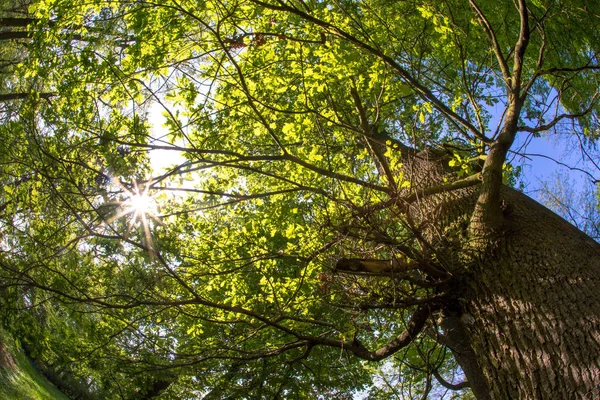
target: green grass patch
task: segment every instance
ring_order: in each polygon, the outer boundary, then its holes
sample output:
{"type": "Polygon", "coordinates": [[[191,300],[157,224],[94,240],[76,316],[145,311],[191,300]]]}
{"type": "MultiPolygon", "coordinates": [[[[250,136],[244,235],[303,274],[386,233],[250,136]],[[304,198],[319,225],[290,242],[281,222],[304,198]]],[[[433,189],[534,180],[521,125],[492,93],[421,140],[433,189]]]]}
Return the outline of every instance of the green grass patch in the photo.
{"type": "Polygon", "coordinates": [[[57,388],[44,378],[22,351],[17,351],[17,347],[13,339],[9,336],[4,331],[0,330],[0,339],[4,354],[0,356],[1,365],[0,366],[0,399],[13,400],[70,400],[63,394],[57,388]]]}

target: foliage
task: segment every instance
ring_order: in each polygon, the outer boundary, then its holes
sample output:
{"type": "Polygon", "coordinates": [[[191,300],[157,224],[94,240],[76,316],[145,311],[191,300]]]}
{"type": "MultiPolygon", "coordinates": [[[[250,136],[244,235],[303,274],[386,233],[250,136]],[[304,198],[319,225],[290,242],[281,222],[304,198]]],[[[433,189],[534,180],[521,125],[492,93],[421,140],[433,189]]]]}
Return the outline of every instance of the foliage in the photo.
{"type": "MultiPolygon", "coordinates": [[[[275,1],[106,1],[38,0],[30,8],[26,57],[18,61],[17,77],[0,88],[28,95],[8,103],[19,112],[4,112],[0,133],[1,199],[0,252],[3,310],[14,319],[13,330],[23,332],[38,357],[82,381],[94,381],[90,391],[108,398],[137,398],[166,387],[165,398],[200,396],[246,398],[347,398],[364,389],[375,399],[388,394],[381,384],[390,370],[402,375],[391,382],[423,397],[435,386],[434,372],[447,377],[460,372],[450,353],[435,340],[443,331],[435,321],[447,299],[442,288],[454,258],[446,256],[469,234],[450,220],[442,232],[427,231],[413,221],[408,206],[428,190],[438,193],[474,185],[497,169],[501,180],[507,147],[498,167],[490,149],[512,143],[517,132],[567,131],[595,138],[598,129],[597,20],[599,6],[580,1],[528,1],[528,49],[518,45],[523,10],[495,1],[275,1]],[[393,264],[420,265],[409,273],[374,276],[344,274],[333,267],[339,258],[388,259],[393,264]],[[420,178],[413,169],[417,153],[442,160],[443,168],[431,178],[420,178]],[[132,210],[131,199],[138,191],[150,193],[159,210],[132,210]],[[176,155],[167,171],[153,171],[151,160],[158,150],[176,155]],[[493,107],[509,110],[519,102],[516,118],[506,111],[495,128],[493,107]],[[411,343],[395,346],[406,327],[411,343]]],[[[511,166],[504,166],[506,182],[511,179],[511,166]]]]}

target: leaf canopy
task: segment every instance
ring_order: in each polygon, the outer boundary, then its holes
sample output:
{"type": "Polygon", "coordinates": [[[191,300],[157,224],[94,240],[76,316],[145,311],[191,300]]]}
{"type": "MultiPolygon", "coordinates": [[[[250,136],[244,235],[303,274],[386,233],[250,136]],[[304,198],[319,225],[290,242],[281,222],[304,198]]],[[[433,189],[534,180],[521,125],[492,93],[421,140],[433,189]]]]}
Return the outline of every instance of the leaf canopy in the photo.
{"type": "MultiPolygon", "coordinates": [[[[433,369],[447,377],[458,367],[448,351],[431,337],[439,328],[434,324],[414,338],[408,347],[398,345],[402,331],[414,325],[423,303],[434,309],[441,292],[421,269],[402,276],[373,277],[338,274],[333,267],[340,258],[429,260],[442,268],[444,253],[432,253],[403,208],[390,206],[399,196],[407,201],[435,183],[453,185],[477,174],[478,164],[502,134],[512,100],[519,97],[524,105],[515,129],[518,133],[566,132],[594,139],[598,130],[598,62],[600,5],[583,1],[526,1],[527,13],[510,3],[491,1],[397,1],[169,0],[164,2],[41,0],[31,3],[25,55],[18,61],[16,77],[1,83],[0,90],[29,94],[3,109],[0,127],[1,213],[0,271],[4,284],[3,301],[12,316],[11,328],[22,332],[38,356],[57,366],[71,365],[71,374],[94,382],[89,392],[110,398],[135,398],[166,381],[171,399],[195,396],[249,398],[347,398],[364,389],[373,398],[389,398],[404,383],[420,394],[430,391],[433,369]],[[406,166],[419,150],[447,157],[443,182],[418,181],[406,166]],[[146,188],[158,205],[158,214],[136,219],[122,206],[136,186],[146,188]],[[167,170],[152,170],[152,161],[160,151],[173,161],[167,170]],[[364,360],[387,359],[376,366],[364,360]]],[[[13,44],[0,42],[1,51],[11,52],[13,44]]]]}

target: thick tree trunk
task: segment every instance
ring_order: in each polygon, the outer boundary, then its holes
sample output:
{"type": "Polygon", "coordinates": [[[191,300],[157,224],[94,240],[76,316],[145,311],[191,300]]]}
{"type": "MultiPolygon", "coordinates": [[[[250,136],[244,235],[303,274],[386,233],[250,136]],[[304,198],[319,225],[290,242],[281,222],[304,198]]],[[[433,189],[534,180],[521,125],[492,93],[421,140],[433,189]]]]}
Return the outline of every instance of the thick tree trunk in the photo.
{"type": "Polygon", "coordinates": [[[449,312],[447,332],[449,343],[471,382],[477,398],[506,399],[553,399],[600,398],[600,245],[551,211],[522,194],[504,187],[502,193],[506,223],[503,235],[484,256],[480,256],[469,265],[461,280],[459,308],[449,312]]]}
{"type": "MultiPolygon", "coordinates": [[[[479,185],[422,198],[411,205],[408,218],[435,250],[437,258],[449,260],[442,266],[455,277],[448,289],[453,299],[443,306],[445,343],[454,353],[478,399],[600,399],[600,245],[556,214],[527,196],[511,188],[500,187],[501,221],[493,231],[476,238],[468,228],[483,185],[479,185]]],[[[440,182],[443,176],[452,174],[443,158],[421,153],[405,160],[405,174],[413,184],[413,190],[420,190],[440,182]]]]}

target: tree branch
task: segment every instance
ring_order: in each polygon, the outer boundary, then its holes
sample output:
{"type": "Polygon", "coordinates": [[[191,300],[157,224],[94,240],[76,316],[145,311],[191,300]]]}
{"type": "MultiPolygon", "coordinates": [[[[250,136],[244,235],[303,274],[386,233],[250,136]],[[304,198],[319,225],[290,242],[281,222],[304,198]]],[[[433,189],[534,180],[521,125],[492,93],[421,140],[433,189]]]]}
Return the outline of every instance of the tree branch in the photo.
{"type": "Polygon", "coordinates": [[[385,175],[393,192],[397,192],[398,188],[386,157],[385,156],[386,145],[373,140],[373,129],[369,122],[361,100],[354,83],[350,87],[350,92],[359,116],[359,121],[363,137],[367,148],[373,159],[380,174],[385,175]]]}
{"type": "Polygon", "coordinates": [[[288,154],[283,155],[282,158],[300,165],[307,169],[322,175],[335,179],[352,183],[375,190],[386,193],[390,193],[390,189],[379,185],[363,181],[354,177],[345,175],[313,165],[300,158],[287,153],[288,154]]]}
{"type": "Polygon", "coordinates": [[[339,259],[334,268],[335,272],[365,276],[388,277],[404,280],[415,284],[421,287],[434,287],[439,285],[440,281],[429,281],[421,278],[417,278],[415,274],[409,273],[414,270],[418,270],[423,272],[432,278],[439,279],[447,279],[449,274],[426,261],[420,262],[411,259],[407,257],[397,258],[388,260],[374,259],[343,258],[339,259]]]}
{"type": "Polygon", "coordinates": [[[433,374],[439,383],[446,388],[454,391],[459,390],[470,387],[470,383],[467,381],[465,381],[455,384],[447,382],[439,373],[437,369],[433,369],[433,374]]]}
{"type": "MultiPolygon", "coordinates": [[[[142,306],[162,306],[175,307],[187,305],[201,305],[229,312],[241,314],[262,322],[267,325],[297,338],[298,342],[256,355],[256,358],[278,355],[290,348],[296,348],[310,344],[333,347],[349,351],[358,357],[370,361],[379,361],[388,357],[410,344],[415,337],[422,331],[431,312],[435,310],[428,304],[420,307],[414,312],[406,326],[405,330],[384,346],[374,351],[370,351],[357,341],[348,342],[344,340],[338,340],[319,336],[305,335],[293,329],[281,325],[278,319],[273,320],[258,312],[238,306],[232,306],[214,302],[204,299],[191,290],[190,293],[196,298],[186,299],[154,301],[133,299],[122,304],[115,304],[100,298],[94,298],[87,296],[83,298],[75,296],[36,281],[23,273],[20,273],[22,285],[26,284],[60,296],[66,299],[79,303],[94,304],[104,308],[115,309],[130,309],[142,306]]],[[[181,284],[181,278],[175,278],[181,284]]],[[[171,267],[167,269],[172,273],[171,267]]],[[[192,290],[186,285],[186,289],[192,290]]]]}
{"type": "Polygon", "coordinates": [[[388,275],[388,274],[404,272],[418,268],[419,264],[412,260],[406,259],[401,261],[397,259],[384,260],[376,259],[341,258],[336,262],[335,271],[338,271],[354,273],[364,273],[378,275],[388,275]]]}
{"type": "Polygon", "coordinates": [[[5,32],[0,32],[0,41],[7,40],[23,39],[27,39],[31,38],[32,34],[30,32],[24,31],[9,31],[5,32]]]}
{"type": "Polygon", "coordinates": [[[393,198],[377,204],[361,208],[360,211],[367,213],[385,209],[395,205],[404,205],[404,210],[409,205],[420,199],[430,196],[470,187],[481,183],[482,177],[482,173],[476,173],[465,178],[448,183],[435,186],[431,186],[414,192],[407,196],[393,198]]]}
{"type": "Polygon", "coordinates": [[[600,65],[591,65],[590,64],[583,66],[579,67],[563,68],[555,67],[557,68],[551,68],[544,70],[538,72],[537,75],[539,76],[557,73],[558,72],[579,72],[587,70],[600,70],[600,65]]]}
{"type": "Polygon", "coordinates": [[[554,127],[557,123],[564,119],[569,119],[571,120],[583,117],[592,111],[595,101],[598,95],[597,91],[592,98],[588,107],[583,111],[579,113],[573,114],[562,114],[554,118],[550,123],[539,126],[534,128],[525,126],[521,126],[517,128],[517,131],[536,133],[547,131],[554,127]]]}
{"type": "Polygon", "coordinates": [[[510,84],[510,80],[511,76],[506,60],[503,55],[501,49],[494,31],[489,21],[477,4],[476,4],[474,0],[469,0],[470,5],[475,11],[480,21],[482,27],[486,33],[491,44],[495,55],[500,67],[504,79],[509,89],[512,89],[510,84]]]}
{"type": "Polygon", "coordinates": [[[540,54],[538,60],[538,71],[533,75],[523,91],[523,95],[527,94],[537,79],[538,78],[545,75],[550,75],[560,73],[566,73],[573,72],[573,73],[585,71],[596,71],[600,70],[600,65],[587,64],[583,66],[578,67],[564,68],[560,67],[550,68],[545,70],[541,70],[542,64],[542,58],[543,52],[545,48],[545,40],[540,49],[540,54]]]}
{"type": "Polygon", "coordinates": [[[319,19],[301,10],[282,3],[278,6],[259,0],[250,0],[254,3],[263,7],[276,11],[281,11],[294,14],[327,30],[333,34],[365,50],[380,59],[386,64],[396,71],[401,78],[424,100],[432,103],[434,107],[450,120],[462,126],[485,143],[489,143],[491,141],[468,121],[453,111],[429,89],[422,84],[392,57],[385,54],[380,50],[362,41],[338,27],[328,22],[319,19]]]}
{"type": "Polygon", "coordinates": [[[7,17],[3,17],[5,18],[0,18],[0,26],[3,27],[26,27],[31,24],[39,21],[39,20],[31,18],[25,18],[7,17]]]}
{"type": "MultiPolygon", "coordinates": [[[[514,57],[512,89],[515,95],[519,96],[519,92],[521,87],[521,78],[523,66],[524,56],[529,43],[530,35],[528,9],[525,0],[517,0],[519,1],[518,5],[520,18],[520,31],[518,40],[515,49],[514,57]]],[[[527,92],[522,95],[526,96],[527,92]]]]}
{"type": "MultiPolygon", "coordinates": [[[[5,102],[15,100],[19,100],[28,98],[33,96],[37,94],[34,93],[11,93],[7,94],[0,94],[0,102],[5,102]]],[[[45,93],[38,93],[37,96],[42,99],[48,99],[52,97],[57,96],[57,93],[47,92],[43,92],[45,93]]]]}

